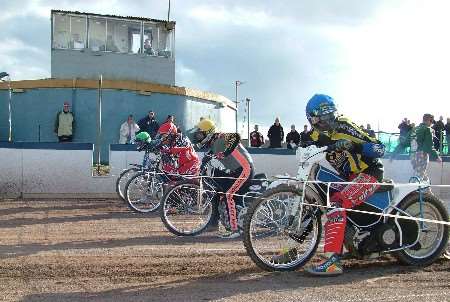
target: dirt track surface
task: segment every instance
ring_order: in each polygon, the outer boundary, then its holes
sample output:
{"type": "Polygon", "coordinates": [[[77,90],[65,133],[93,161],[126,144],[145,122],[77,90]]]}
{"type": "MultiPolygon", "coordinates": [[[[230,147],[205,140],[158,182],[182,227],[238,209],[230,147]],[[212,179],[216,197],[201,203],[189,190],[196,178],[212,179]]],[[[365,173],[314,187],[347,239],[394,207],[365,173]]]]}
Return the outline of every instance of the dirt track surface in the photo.
{"type": "Polygon", "coordinates": [[[302,270],[290,273],[266,273],[257,268],[246,255],[240,239],[226,240],[215,238],[214,233],[208,233],[192,238],[177,238],[165,230],[158,216],[132,214],[120,201],[0,201],[0,301],[211,301],[348,301],[450,301],[450,262],[442,259],[433,265],[424,269],[401,266],[392,258],[366,262],[350,260],[344,261],[346,272],[343,276],[332,278],[312,278],[304,274],[302,270]]]}

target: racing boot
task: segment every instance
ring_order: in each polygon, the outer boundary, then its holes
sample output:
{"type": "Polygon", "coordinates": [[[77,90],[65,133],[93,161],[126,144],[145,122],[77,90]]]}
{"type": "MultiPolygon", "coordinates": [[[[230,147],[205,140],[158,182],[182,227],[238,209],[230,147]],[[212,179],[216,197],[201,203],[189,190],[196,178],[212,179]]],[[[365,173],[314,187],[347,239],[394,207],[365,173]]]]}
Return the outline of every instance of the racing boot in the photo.
{"type": "Polygon", "coordinates": [[[305,269],[306,272],[312,275],[319,276],[335,276],[343,274],[343,267],[337,254],[333,254],[330,258],[318,265],[312,266],[305,269]]]}

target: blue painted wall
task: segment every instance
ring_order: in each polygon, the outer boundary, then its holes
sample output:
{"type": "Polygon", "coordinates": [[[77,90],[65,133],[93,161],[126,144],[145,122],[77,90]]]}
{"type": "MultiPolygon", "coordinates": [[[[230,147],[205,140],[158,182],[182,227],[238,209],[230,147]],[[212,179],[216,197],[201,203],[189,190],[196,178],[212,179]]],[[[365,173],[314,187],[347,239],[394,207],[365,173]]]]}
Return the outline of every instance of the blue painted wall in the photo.
{"type": "MultiPolygon", "coordinates": [[[[64,101],[69,101],[72,105],[72,110],[75,116],[76,124],[74,134],[74,142],[96,143],[98,89],[90,89],[42,88],[44,89],[28,89],[21,93],[13,93],[12,100],[12,115],[13,141],[20,142],[57,142],[57,137],[53,130],[56,113],[62,109],[64,101]]],[[[233,127],[234,119],[223,117],[234,117],[234,111],[226,107],[222,108],[215,103],[208,101],[180,95],[153,93],[149,96],[137,94],[136,91],[104,89],[102,96],[102,137],[101,162],[107,162],[109,144],[118,143],[120,126],[127,118],[128,114],[133,114],[136,121],[144,117],[150,110],[154,110],[160,123],[164,121],[169,114],[174,115],[177,123],[184,130],[192,128],[199,120],[200,116],[210,117],[216,121],[219,126],[233,127]]],[[[0,141],[8,141],[8,91],[0,90],[0,141]]]]}
{"type": "Polygon", "coordinates": [[[8,121],[8,91],[4,90],[0,90],[0,142],[3,141],[7,141],[8,139],[9,124],[8,121]]]}

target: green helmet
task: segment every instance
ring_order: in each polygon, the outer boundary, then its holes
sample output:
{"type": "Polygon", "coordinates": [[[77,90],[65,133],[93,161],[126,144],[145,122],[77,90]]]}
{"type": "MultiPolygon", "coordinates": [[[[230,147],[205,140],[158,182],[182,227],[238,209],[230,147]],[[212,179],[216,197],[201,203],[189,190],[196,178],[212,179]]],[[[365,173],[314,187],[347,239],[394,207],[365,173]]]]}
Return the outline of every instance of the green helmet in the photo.
{"type": "Polygon", "coordinates": [[[135,141],[146,142],[150,142],[151,140],[149,133],[145,132],[141,132],[137,134],[135,138],[135,141]]]}

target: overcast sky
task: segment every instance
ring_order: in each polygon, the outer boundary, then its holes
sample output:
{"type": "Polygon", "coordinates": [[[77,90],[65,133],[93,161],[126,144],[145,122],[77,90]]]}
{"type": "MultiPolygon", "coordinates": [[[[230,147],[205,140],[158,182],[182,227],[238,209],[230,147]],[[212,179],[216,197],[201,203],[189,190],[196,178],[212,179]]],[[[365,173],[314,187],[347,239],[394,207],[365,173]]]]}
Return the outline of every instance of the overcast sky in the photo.
{"type": "MultiPolygon", "coordinates": [[[[374,129],[395,130],[400,120],[405,116],[417,123],[424,111],[450,118],[450,102],[448,94],[450,65],[449,18],[450,1],[388,0],[340,0],[245,1],[171,0],[171,20],[176,20],[176,82],[178,86],[185,86],[215,92],[234,100],[234,80],[246,82],[240,88],[240,96],[252,98],[252,121],[267,126],[272,124],[275,116],[279,116],[286,131],[293,122],[299,128],[305,123],[304,104],[315,93],[327,93],[335,98],[341,112],[359,124],[371,123],[374,129]]],[[[50,9],[75,10],[95,13],[137,16],[161,19],[167,18],[168,1],[160,0],[134,1],[97,0],[32,0],[16,1],[0,0],[0,71],[8,71],[14,80],[45,78],[50,76],[50,9]]]]}

